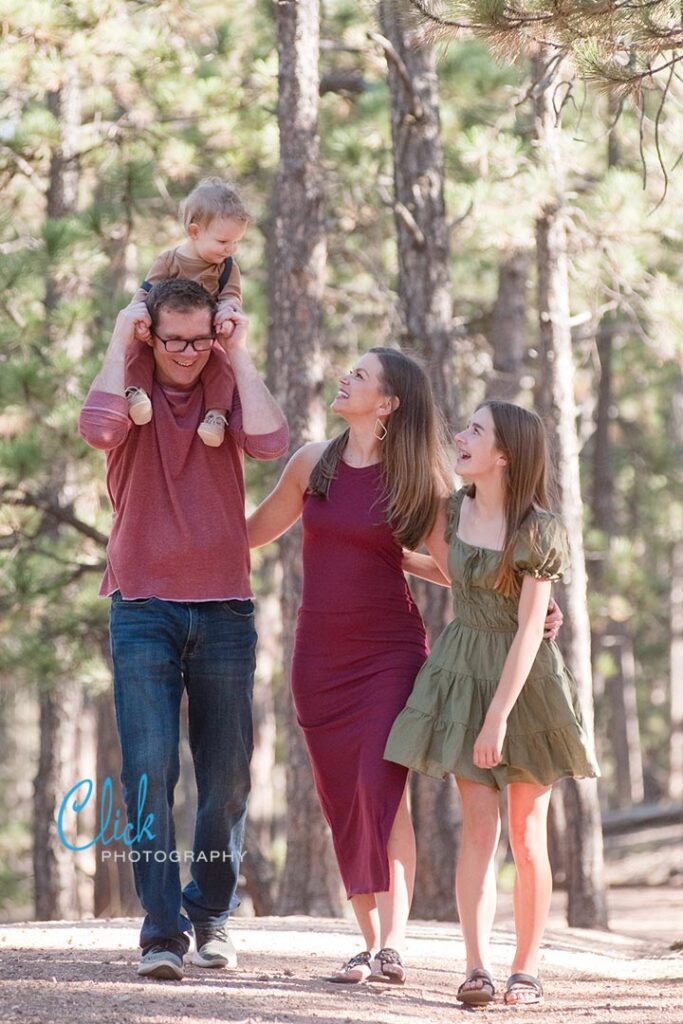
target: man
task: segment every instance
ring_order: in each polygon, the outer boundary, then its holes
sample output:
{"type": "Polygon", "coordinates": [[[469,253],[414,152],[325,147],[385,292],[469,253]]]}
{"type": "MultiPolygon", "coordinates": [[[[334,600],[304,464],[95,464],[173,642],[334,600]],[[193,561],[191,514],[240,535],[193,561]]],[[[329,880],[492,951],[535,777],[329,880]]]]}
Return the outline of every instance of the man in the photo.
{"type": "Polygon", "coordinates": [[[243,453],[258,459],[276,459],[288,449],[288,431],[284,417],[255,369],[246,345],[248,320],[234,311],[219,336],[235,380],[226,441],[218,448],[206,447],[195,432],[204,415],[201,375],[214,341],[214,300],[195,282],[178,279],[155,284],[145,301],[120,312],[102,368],[94,380],[81,413],[80,433],[91,446],[107,451],[107,482],[115,513],[101,595],[111,597],[110,633],[114,671],[114,696],[123,763],[122,778],[128,814],[136,888],[146,914],[141,932],[141,976],[180,980],[192,928],[195,938],[194,964],[205,967],[236,966],[236,954],[225,926],[230,913],[238,904],[236,896],[250,777],[255,636],[244,508],[243,453]],[[181,893],[172,811],[174,789],[179,776],[179,711],[183,689],[188,693],[189,735],[199,795],[190,882],[181,893]],[[130,422],[124,390],[124,363],[128,345],[149,343],[155,360],[152,422],[139,428],[130,422]]]}

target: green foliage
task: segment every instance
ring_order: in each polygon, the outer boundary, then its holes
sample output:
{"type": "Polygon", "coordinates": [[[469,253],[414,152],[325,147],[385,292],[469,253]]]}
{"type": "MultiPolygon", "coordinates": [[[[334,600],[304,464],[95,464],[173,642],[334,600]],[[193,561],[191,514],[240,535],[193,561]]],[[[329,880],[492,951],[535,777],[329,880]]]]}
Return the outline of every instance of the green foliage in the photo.
{"type": "MultiPolygon", "coordinates": [[[[271,0],[244,2],[238,18],[222,4],[31,0],[4,4],[0,53],[0,173],[5,211],[0,224],[0,490],[5,502],[0,513],[0,695],[20,684],[28,693],[73,677],[95,693],[108,683],[103,656],[107,608],[96,596],[105,552],[89,529],[107,535],[111,521],[101,453],[88,450],[76,434],[77,410],[100,364],[115,316],[159,251],[182,240],[177,204],[203,174],[230,176],[244,190],[256,216],[239,254],[257,361],[264,368],[267,321],[268,200],[277,163],[277,60],[271,0]],[[65,141],[50,95],[64,83],[67,68],[76,69],[81,84],[77,210],[57,220],[45,216],[51,161],[65,141]],[[72,518],[54,518],[45,507],[54,502],[72,518]],[[48,286],[59,294],[55,307],[47,309],[48,286]]],[[[666,771],[669,555],[677,529],[672,507],[672,479],[681,454],[671,424],[671,401],[679,385],[683,174],[673,174],[662,205],[663,177],[653,156],[653,120],[642,125],[648,176],[643,188],[638,118],[627,107],[619,123],[619,166],[608,168],[606,127],[611,119],[606,99],[575,86],[563,110],[572,286],[572,314],[587,314],[576,334],[588,557],[604,570],[590,592],[594,629],[610,620],[627,624],[635,649],[643,742],[659,786],[666,771]],[[606,314],[616,318],[611,435],[616,513],[607,536],[591,520],[594,410],[599,377],[594,332],[606,314]]],[[[555,186],[540,169],[532,141],[528,67],[495,62],[483,36],[450,43],[438,64],[447,207],[453,221],[451,273],[455,302],[456,360],[463,416],[480,400],[491,360],[488,330],[501,261],[520,248],[532,253],[536,214],[555,186]]],[[[367,35],[376,29],[373,5],[337,0],[323,5],[321,74],[342,71],[363,81],[360,93],[328,92],[320,100],[328,260],[324,313],[329,380],[361,350],[397,339],[396,250],[392,203],[392,153],[384,57],[367,35]]],[[[668,108],[657,131],[669,167],[683,131],[680,112],[668,108]]],[[[453,4],[454,13],[500,28],[509,4],[453,4]]],[[[251,462],[247,468],[248,501],[255,504],[273,484],[278,467],[251,462]]],[[[586,72],[605,58],[595,38],[574,40],[573,56],[586,72]]],[[[590,17],[593,4],[553,4],[571,22],[590,17]]],[[[532,278],[529,291],[529,347],[538,343],[532,278]]],[[[19,875],[12,861],[0,880],[0,901],[19,875]]],[[[655,45],[651,24],[643,24],[642,46],[655,45]]],[[[542,13],[548,5],[526,3],[522,10],[542,13]]],[[[675,500],[683,504],[679,471],[675,500]]],[[[0,861],[7,840],[0,832],[0,861]]]]}
{"type": "Polygon", "coordinates": [[[555,52],[567,55],[585,79],[624,95],[637,94],[644,84],[651,85],[653,76],[674,66],[682,58],[678,52],[683,42],[683,26],[680,5],[667,0],[651,0],[647,3],[625,3],[615,0],[598,4],[591,0],[527,0],[510,4],[507,0],[452,0],[444,3],[431,0],[406,0],[405,7],[411,8],[427,34],[437,38],[457,38],[464,32],[473,32],[483,39],[504,59],[531,52],[539,46],[551,46],[555,52]]]}

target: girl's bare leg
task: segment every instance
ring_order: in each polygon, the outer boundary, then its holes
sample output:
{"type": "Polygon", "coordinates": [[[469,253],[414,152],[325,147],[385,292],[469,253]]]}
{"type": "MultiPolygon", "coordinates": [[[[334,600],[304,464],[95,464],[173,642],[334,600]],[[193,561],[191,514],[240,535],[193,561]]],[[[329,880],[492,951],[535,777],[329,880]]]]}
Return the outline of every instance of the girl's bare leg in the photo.
{"type": "MultiPolygon", "coordinates": [[[[496,789],[458,777],[457,782],[460,793],[463,817],[462,837],[456,870],[456,899],[467,956],[467,976],[475,967],[489,969],[489,945],[496,905],[495,855],[500,835],[499,793],[496,789]]],[[[465,990],[482,988],[482,980],[478,979],[465,984],[465,990]]]]}
{"type": "MultiPolygon", "coordinates": [[[[516,783],[508,785],[509,834],[516,870],[514,893],[514,907],[516,938],[516,950],[511,973],[526,973],[536,976],[538,968],[538,954],[549,911],[552,888],[552,879],[547,846],[547,821],[551,792],[551,788],[528,783],[516,783]]],[[[519,985],[508,996],[507,1002],[522,1002],[536,1001],[536,993],[527,986],[519,985]]]]}

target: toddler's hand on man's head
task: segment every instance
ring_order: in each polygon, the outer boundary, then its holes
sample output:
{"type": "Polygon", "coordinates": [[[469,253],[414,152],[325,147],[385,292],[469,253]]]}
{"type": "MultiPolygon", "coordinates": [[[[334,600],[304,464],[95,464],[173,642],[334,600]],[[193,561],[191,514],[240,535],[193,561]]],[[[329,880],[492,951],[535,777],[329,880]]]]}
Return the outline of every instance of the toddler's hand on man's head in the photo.
{"type": "Polygon", "coordinates": [[[232,317],[234,313],[241,314],[241,305],[235,298],[223,299],[218,303],[214,321],[215,325],[216,335],[221,335],[225,339],[229,339],[235,328],[235,323],[232,317]]]}
{"type": "Polygon", "coordinates": [[[152,337],[151,332],[151,317],[146,305],[143,301],[132,303],[120,311],[117,318],[117,327],[127,335],[126,344],[131,344],[135,341],[151,344],[152,337]]]}
{"type": "Polygon", "coordinates": [[[245,346],[248,329],[248,318],[239,310],[230,309],[225,311],[225,316],[219,319],[220,313],[216,313],[215,324],[216,339],[229,356],[233,349],[245,346]]]}
{"type": "Polygon", "coordinates": [[[216,336],[219,340],[229,338],[234,331],[235,325],[231,318],[234,311],[232,306],[221,303],[217,308],[214,320],[214,325],[216,336]]]}

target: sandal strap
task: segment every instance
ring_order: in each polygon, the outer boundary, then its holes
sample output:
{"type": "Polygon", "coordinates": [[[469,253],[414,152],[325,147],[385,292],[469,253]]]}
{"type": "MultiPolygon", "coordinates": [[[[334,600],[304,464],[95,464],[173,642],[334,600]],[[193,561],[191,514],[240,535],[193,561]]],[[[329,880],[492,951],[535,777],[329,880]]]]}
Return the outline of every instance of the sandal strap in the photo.
{"type": "Polygon", "coordinates": [[[376,959],[379,960],[382,965],[387,964],[397,964],[403,967],[403,962],[400,955],[397,950],[389,947],[385,947],[376,954],[376,959]]]}
{"type": "Polygon", "coordinates": [[[492,976],[489,971],[481,967],[478,967],[473,969],[462,984],[458,987],[458,995],[465,990],[465,985],[474,981],[480,980],[482,981],[491,988],[493,994],[495,995],[495,987],[492,976]]]}
{"type": "Polygon", "coordinates": [[[371,955],[369,951],[364,951],[358,954],[357,954],[347,961],[342,967],[342,971],[350,971],[356,967],[365,965],[370,966],[371,960],[371,955]]]}
{"type": "Polygon", "coordinates": [[[506,986],[506,991],[510,991],[514,985],[523,985],[530,987],[540,995],[543,995],[543,988],[540,980],[536,977],[526,973],[515,973],[508,978],[506,986]]]}

